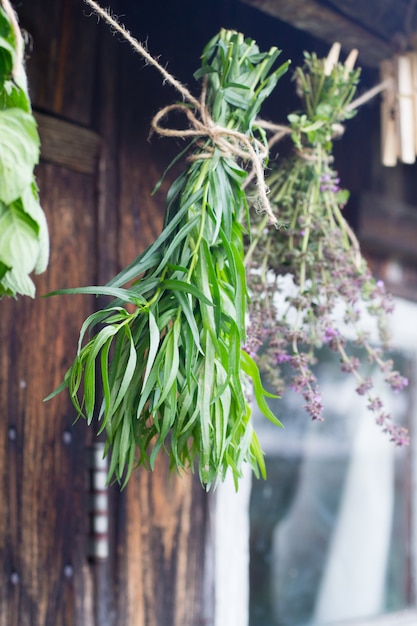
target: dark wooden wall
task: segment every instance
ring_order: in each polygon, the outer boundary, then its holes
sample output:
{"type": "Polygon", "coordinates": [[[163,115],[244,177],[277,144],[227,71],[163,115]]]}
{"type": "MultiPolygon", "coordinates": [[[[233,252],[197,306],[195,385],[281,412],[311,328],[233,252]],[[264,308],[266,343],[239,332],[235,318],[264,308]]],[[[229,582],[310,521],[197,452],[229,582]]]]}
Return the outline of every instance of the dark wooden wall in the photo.
{"type": "MultiPolygon", "coordinates": [[[[169,477],[166,462],[162,457],[153,474],[138,470],[123,493],[113,486],[110,490],[110,558],[92,562],[88,557],[88,449],[96,438],[81,420],[74,425],[74,413],[65,393],[45,404],[41,400],[60,382],[74,355],[80,325],[98,303],[87,297],[69,296],[46,299],[39,297],[53,289],[105,282],[154,240],[161,228],[167,182],[155,198],[150,193],[180,144],[156,137],[147,141],[152,114],[179,97],[161,78],[90,13],[81,0],[19,0],[16,5],[22,27],[29,32],[32,47],[27,60],[30,89],[42,136],[43,158],[37,172],[42,202],[50,225],[51,255],[49,270],[37,279],[37,300],[0,301],[0,626],[194,626],[213,623],[212,581],[205,577],[205,553],[209,499],[193,477],[169,477]]],[[[284,49],[281,58],[301,62],[303,49],[326,53],[327,46],[234,0],[191,1],[147,3],[120,0],[112,6],[142,42],[149,36],[149,50],[168,63],[168,69],[195,90],[192,72],[197,69],[202,46],[222,26],[235,28],[256,39],[263,49],[275,44],[284,49]]],[[[377,108],[368,107],[351,123],[352,131],[338,146],[341,172],[357,197],[373,186],[370,160],[376,158],[369,130],[374,124],[377,108]]],[[[289,74],[269,104],[264,116],[282,122],[297,103],[289,74]]],[[[363,88],[371,86],[374,76],[365,73],[363,88]]],[[[357,219],[357,209],[352,208],[352,220],[357,219]]]]}
{"type": "Polygon", "coordinates": [[[164,204],[164,193],[154,200],[150,192],[168,161],[165,147],[148,143],[149,118],[157,109],[163,86],[139,60],[130,61],[131,52],[89,14],[81,0],[20,0],[17,9],[22,27],[28,32],[33,46],[26,61],[32,100],[39,121],[43,150],[37,178],[50,229],[51,255],[48,272],[37,278],[37,300],[0,301],[0,626],[194,626],[204,617],[202,603],[207,495],[192,477],[169,476],[166,460],[162,458],[153,474],[138,470],[123,493],[116,487],[110,488],[110,558],[94,562],[89,557],[88,451],[96,436],[80,421],[74,424],[74,412],[65,393],[45,404],[42,400],[58,384],[74,356],[80,325],[98,303],[87,297],[41,298],[42,294],[61,287],[103,283],[153,241],[161,227],[164,204]]]}
{"type": "MultiPolygon", "coordinates": [[[[71,359],[80,321],[92,309],[89,299],[47,300],[38,298],[34,301],[21,298],[17,301],[1,300],[0,331],[0,474],[1,478],[0,567],[0,624],[5,626],[92,624],[92,603],[85,589],[91,588],[91,576],[85,560],[88,518],[85,513],[84,451],[91,438],[82,424],[72,427],[74,416],[65,396],[45,405],[42,400],[57,384],[71,359]]],[[[98,35],[87,21],[85,25],[76,16],[75,6],[52,2],[45,8],[49,17],[33,3],[22,5],[22,24],[33,36],[34,53],[33,76],[34,102],[47,112],[65,115],[83,125],[90,123],[95,59],[89,55],[82,66],[83,51],[65,38],[65,25],[77,23],[84,39],[91,38],[95,49],[98,35]],[[65,66],[70,57],[85,71],[86,97],[77,102],[80,93],[79,72],[65,66]],[[63,15],[71,9],[75,17],[63,15]]],[[[38,296],[61,285],[94,281],[98,272],[94,253],[96,234],[96,177],[94,172],[81,173],[52,162],[43,162],[37,172],[43,205],[47,214],[52,245],[50,268],[37,282],[38,296]]]]}

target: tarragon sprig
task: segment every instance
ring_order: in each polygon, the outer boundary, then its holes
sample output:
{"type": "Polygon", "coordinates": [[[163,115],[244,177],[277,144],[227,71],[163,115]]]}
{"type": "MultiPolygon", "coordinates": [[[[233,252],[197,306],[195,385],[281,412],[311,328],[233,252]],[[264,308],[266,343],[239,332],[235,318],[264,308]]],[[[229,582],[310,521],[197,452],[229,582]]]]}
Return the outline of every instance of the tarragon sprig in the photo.
{"type": "MultiPolygon", "coordinates": [[[[94,287],[66,291],[113,295],[113,304],[89,317],[82,328],[77,355],[60,388],[68,387],[76,412],[91,424],[98,404],[98,418],[107,437],[106,452],[111,451],[110,474],[125,482],[136,465],[153,468],[157,454],[162,448],[169,455],[171,467],[180,471],[197,463],[201,482],[208,487],[231,469],[237,485],[245,461],[258,473],[265,474],[263,455],[251,423],[251,409],[245,397],[245,384],[251,381],[258,406],[267,418],[280,425],[267,405],[257,366],[244,350],[247,297],[241,218],[248,208],[242,185],[247,175],[232,150],[225,150],[210,136],[193,140],[188,165],[169,190],[164,228],[154,244],[103,288],[94,287]],[[102,397],[96,385],[96,372],[101,382],[102,397]],[[128,312],[125,302],[135,305],[134,312],[128,312]],[[85,344],[88,332],[93,334],[85,344]]],[[[206,81],[206,105],[213,122],[219,127],[240,132],[253,139],[256,133],[255,118],[263,101],[271,91],[287,65],[271,71],[279,52],[276,48],[262,54],[254,41],[234,32],[222,30],[204,49],[201,68],[195,76],[206,81]]]]}

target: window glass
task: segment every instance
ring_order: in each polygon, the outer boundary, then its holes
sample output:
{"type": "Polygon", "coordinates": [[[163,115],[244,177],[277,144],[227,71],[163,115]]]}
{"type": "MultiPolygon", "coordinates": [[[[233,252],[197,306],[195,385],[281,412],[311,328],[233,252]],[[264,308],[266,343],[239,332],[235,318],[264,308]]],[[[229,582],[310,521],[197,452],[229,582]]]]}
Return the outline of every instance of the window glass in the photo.
{"type": "MultiPolygon", "coordinates": [[[[273,408],[285,426],[281,431],[258,415],[254,415],[255,425],[267,458],[267,481],[253,480],[250,506],[250,626],[283,626],[332,625],[344,620],[365,619],[405,608],[411,604],[410,519],[411,472],[409,466],[410,449],[393,446],[375,423],[364,398],[356,395],[354,378],[340,371],[337,356],[329,350],[321,350],[316,370],[326,408],[324,422],[312,422],[304,410],[302,398],[289,391],[281,399],[272,401],[273,408]]],[[[387,391],[382,376],[371,371],[378,394],[399,423],[408,424],[411,407],[409,387],[396,396],[387,391]]],[[[397,369],[410,378],[411,357],[405,351],[391,354],[397,369]]]]}

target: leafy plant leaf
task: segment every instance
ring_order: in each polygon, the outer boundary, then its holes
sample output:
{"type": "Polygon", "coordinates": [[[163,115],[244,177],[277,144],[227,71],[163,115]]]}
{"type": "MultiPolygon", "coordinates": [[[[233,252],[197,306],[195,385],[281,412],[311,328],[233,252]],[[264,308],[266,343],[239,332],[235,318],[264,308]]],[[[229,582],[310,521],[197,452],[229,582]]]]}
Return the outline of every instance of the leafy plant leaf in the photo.
{"type": "Polygon", "coordinates": [[[31,185],[33,177],[33,170],[39,159],[39,139],[36,124],[33,116],[19,109],[0,110],[0,199],[7,204],[12,202],[21,196],[27,186],[31,185]]]}
{"type": "Polygon", "coordinates": [[[34,180],[34,168],[39,159],[39,139],[36,122],[31,112],[31,105],[27,90],[27,81],[24,66],[18,63],[17,38],[6,11],[0,6],[0,204],[0,263],[9,268],[0,275],[0,295],[15,296],[19,293],[35,297],[35,286],[29,275],[33,271],[40,273],[46,269],[49,258],[49,239],[46,218],[39,204],[38,192],[34,180]]]}

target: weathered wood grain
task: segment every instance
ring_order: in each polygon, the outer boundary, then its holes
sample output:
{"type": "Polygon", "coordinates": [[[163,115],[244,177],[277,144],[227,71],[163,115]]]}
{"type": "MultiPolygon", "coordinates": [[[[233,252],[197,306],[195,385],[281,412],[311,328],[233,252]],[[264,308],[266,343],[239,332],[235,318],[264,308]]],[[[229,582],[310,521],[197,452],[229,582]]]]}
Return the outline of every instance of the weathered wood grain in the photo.
{"type": "MultiPolygon", "coordinates": [[[[107,562],[91,563],[87,560],[88,514],[86,495],[86,450],[94,434],[82,420],[73,425],[74,412],[65,392],[46,404],[41,401],[61,380],[74,356],[81,322],[101,302],[84,296],[67,296],[50,299],[2,301],[0,323],[0,444],[1,517],[0,522],[0,626],[134,626],[138,624],[193,626],[199,623],[204,572],[206,495],[194,478],[168,477],[166,460],[161,458],[153,475],[139,470],[124,493],[114,486],[110,489],[110,557],[107,562]]],[[[152,111],[158,110],[163,87],[156,77],[149,82],[137,73],[138,89],[132,98],[132,73],[120,74],[119,43],[96,19],[86,19],[82,0],[22,2],[20,21],[33,37],[33,52],[27,63],[32,99],[38,113],[43,159],[38,171],[38,181],[50,228],[52,247],[49,271],[37,279],[38,296],[54,288],[103,283],[154,240],[163,225],[164,193],[153,199],[150,193],[170,158],[165,144],[147,142],[148,124],[152,111]]]]}
{"type": "Polygon", "coordinates": [[[96,19],[86,19],[86,8],[83,0],[24,0],[17,6],[21,26],[28,34],[30,45],[27,50],[27,64],[30,78],[29,85],[32,100],[40,110],[53,113],[87,127],[91,127],[94,117],[94,109],[92,102],[94,98],[97,55],[97,42],[98,32],[96,19]]]}
{"type": "Polygon", "coordinates": [[[98,161],[100,150],[100,137],[93,131],[76,124],[36,111],[34,115],[37,122],[41,145],[41,155],[43,159],[81,173],[96,175],[98,167],[98,161]]]}
{"type": "MultiPolygon", "coordinates": [[[[118,592],[116,599],[116,612],[118,623],[128,626],[198,626],[202,617],[202,600],[204,580],[204,558],[206,531],[206,512],[207,496],[194,476],[169,475],[167,458],[161,453],[153,473],[139,468],[133,475],[126,490],[121,495],[113,494],[119,500],[115,530],[115,573],[118,592]]],[[[143,71],[141,61],[125,47],[122,51],[118,85],[122,94],[129,94],[129,106],[124,107],[118,124],[117,162],[119,175],[117,261],[118,266],[125,266],[154,241],[161,231],[167,190],[178,168],[169,173],[159,192],[153,196],[152,191],[171,159],[178,152],[178,144],[153,136],[149,142],[148,137],[151,118],[172,96],[161,83],[160,77],[147,69],[143,71]]]]}
{"type": "MultiPolygon", "coordinates": [[[[94,626],[92,571],[86,561],[87,522],[85,471],[85,448],[92,435],[81,421],[73,426],[75,414],[65,394],[45,404],[42,399],[57,386],[74,356],[80,325],[92,309],[93,299],[80,297],[41,299],[41,295],[53,289],[96,282],[95,241],[96,211],[95,161],[98,141],[93,142],[88,168],[80,167],[74,158],[74,140],[94,136],[83,128],[63,137],[63,125],[42,116],[40,122],[44,153],[50,163],[43,161],[36,171],[41,198],[48,219],[51,241],[51,256],[48,271],[37,279],[37,298],[0,301],[0,442],[2,453],[0,461],[0,480],[4,488],[0,493],[1,520],[0,525],[0,626],[94,626]],[[61,138],[51,148],[51,133],[61,138]],[[73,168],[86,172],[90,175],[75,172],[73,168]]],[[[93,110],[93,74],[96,54],[92,38],[87,41],[81,2],[21,2],[18,7],[20,23],[33,39],[33,48],[27,60],[30,92],[33,104],[45,113],[52,112],[85,125],[90,123],[93,110]],[[71,34],[65,47],[60,38],[62,28],[71,34]],[[76,45],[76,38],[82,34],[85,40],[76,45]]]]}
{"type": "Polygon", "coordinates": [[[354,20],[330,8],[328,4],[323,4],[315,0],[255,0],[244,0],[242,1],[281,20],[290,24],[295,27],[329,43],[339,41],[346,52],[354,48],[359,49],[359,65],[373,67],[378,66],[380,61],[393,55],[394,51],[394,46],[384,39],[354,20]]]}
{"type": "Polygon", "coordinates": [[[337,10],[349,17],[355,22],[360,24],[369,30],[377,34],[384,39],[388,41],[397,39],[396,43],[399,44],[398,37],[405,37],[415,31],[417,23],[417,8],[416,4],[407,0],[380,0],[376,3],[372,2],[364,2],[361,0],[331,0],[330,3],[337,10]]]}
{"type": "Polygon", "coordinates": [[[144,470],[138,470],[129,484],[124,497],[125,501],[119,511],[126,510],[118,526],[119,561],[118,566],[119,595],[117,613],[120,623],[132,626],[160,626],[164,624],[175,626],[195,626],[200,623],[202,609],[201,602],[204,579],[204,540],[205,516],[204,493],[190,475],[180,479],[176,475],[169,476],[165,459],[160,458],[156,470],[151,474],[144,470]]]}
{"type": "MultiPolygon", "coordinates": [[[[69,298],[39,299],[33,300],[21,298],[17,301],[1,301],[0,332],[1,359],[0,376],[0,426],[3,451],[0,460],[0,477],[6,488],[0,492],[1,505],[0,542],[3,569],[0,587],[0,625],[5,626],[28,626],[56,624],[74,626],[77,613],[79,623],[89,624],[85,598],[83,607],[77,608],[79,590],[88,585],[83,567],[86,535],[84,456],[82,452],[89,436],[82,422],[73,427],[74,413],[65,394],[45,404],[42,399],[56,387],[73,358],[80,322],[91,309],[90,299],[69,298]]],[[[38,181],[49,223],[52,242],[50,268],[46,274],[37,279],[38,297],[55,288],[94,281],[95,268],[89,255],[93,242],[94,216],[85,207],[94,207],[94,180],[50,165],[42,165],[38,172],[38,181]]]]}

